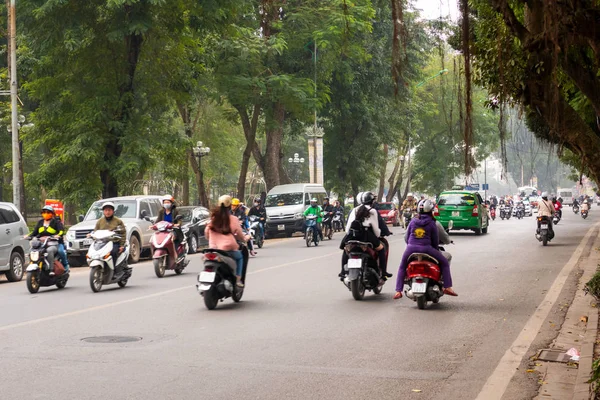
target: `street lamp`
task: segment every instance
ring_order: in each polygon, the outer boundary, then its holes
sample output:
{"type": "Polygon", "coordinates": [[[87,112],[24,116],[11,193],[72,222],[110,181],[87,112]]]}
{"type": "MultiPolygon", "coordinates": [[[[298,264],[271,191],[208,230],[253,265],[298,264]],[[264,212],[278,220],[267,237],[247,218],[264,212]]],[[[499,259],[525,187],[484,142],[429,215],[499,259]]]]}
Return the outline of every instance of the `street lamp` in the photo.
{"type": "Polygon", "coordinates": [[[296,183],[299,179],[299,170],[301,169],[301,165],[305,162],[305,158],[300,158],[298,153],[295,153],[293,159],[291,156],[288,160],[289,166],[293,169],[294,173],[294,180],[296,183]]]}
{"type": "Polygon", "coordinates": [[[194,156],[196,156],[198,160],[199,179],[198,186],[198,195],[199,199],[198,203],[204,206],[208,206],[204,201],[204,190],[203,177],[201,163],[201,158],[207,156],[210,152],[210,147],[204,147],[203,141],[198,141],[196,146],[192,148],[194,156]]]}

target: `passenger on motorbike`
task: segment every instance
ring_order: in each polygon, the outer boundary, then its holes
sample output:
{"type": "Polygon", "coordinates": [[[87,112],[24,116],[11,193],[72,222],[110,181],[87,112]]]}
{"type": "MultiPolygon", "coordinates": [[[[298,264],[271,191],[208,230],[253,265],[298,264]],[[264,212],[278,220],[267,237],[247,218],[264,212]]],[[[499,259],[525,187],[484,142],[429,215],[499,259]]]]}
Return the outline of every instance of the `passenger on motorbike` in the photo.
{"type": "Polygon", "coordinates": [[[260,234],[263,239],[265,236],[265,225],[267,216],[265,208],[262,206],[260,197],[256,197],[254,200],[253,206],[250,210],[248,214],[249,216],[254,215],[259,217],[259,222],[260,234]]]}
{"type": "MultiPolygon", "coordinates": [[[[554,204],[548,198],[548,193],[543,191],[542,196],[542,201],[539,202],[538,207],[538,216],[541,217],[545,216],[549,218],[551,222],[555,212],[554,204]]],[[[551,238],[553,235],[553,224],[549,222],[548,227],[549,231],[551,231],[551,238]]]]}
{"type": "Polygon", "coordinates": [[[64,228],[61,223],[55,219],[55,212],[52,206],[44,206],[41,211],[42,219],[40,219],[30,234],[24,236],[26,239],[46,237],[50,237],[56,241],[57,245],[49,245],[46,250],[48,255],[47,259],[49,265],[46,267],[50,275],[54,275],[54,261],[58,251],[58,239],[64,235],[64,228]]]}
{"type": "MultiPolygon", "coordinates": [[[[68,259],[66,251],[64,239],[64,235],[60,235],[59,238],[58,251],[58,255],[66,271],[68,272],[70,268],[69,269],[68,259]]],[[[55,219],[59,225],[60,229],[64,232],[65,232],[64,226],[60,217],[61,216],[55,216],[55,219]]]]}
{"type": "Polygon", "coordinates": [[[97,222],[93,231],[103,230],[116,231],[120,232],[120,239],[113,241],[113,247],[111,251],[111,255],[115,266],[115,275],[118,275],[122,269],[122,265],[117,265],[118,255],[124,251],[126,240],[126,229],[122,220],[114,215],[115,209],[114,203],[110,202],[105,202],[102,206],[103,216],[97,222]]]}
{"type": "Polygon", "coordinates": [[[323,212],[321,208],[318,204],[317,198],[313,198],[310,202],[310,207],[306,209],[303,214],[305,218],[309,215],[313,215],[317,216],[316,224],[313,227],[313,231],[314,229],[313,235],[318,234],[321,241],[323,240],[323,235],[321,227],[322,217],[323,212]]]}
{"type": "MultiPolygon", "coordinates": [[[[249,230],[250,226],[248,219],[248,210],[246,206],[240,202],[240,200],[236,198],[232,198],[232,204],[231,211],[234,216],[239,220],[243,230],[247,232],[249,230]]],[[[248,247],[251,256],[256,256],[256,252],[254,250],[254,246],[253,241],[251,238],[248,242],[248,247]]]]}
{"type": "Polygon", "coordinates": [[[330,200],[329,197],[325,197],[324,200],[322,208],[324,218],[328,216],[330,217],[328,221],[327,221],[323,223],[330,227],[329,228],[333,230],[332,221],[333,217],[334,209],[333,205],[330,204],[330,200]]]}
{"type": "Polygon", "coordinates": [[[458,296],[452,287],[452,279],[450,271],[450,265],[448,261],[439,249],[439,233],[436,221],[432,214],[434,204],[428,200],[424,200],[419,203],[418,208],[419,215],[411,221],[406,234],[408,237],[407,242],[408,244],[404,253],[399,267],[396,285],[396,293],[393,299],[398,299],[402,297],[402,291],[404,287],[404,281],[409,257],[415,253],[423,253],[433,257],[438,261],[444,282],[444,293],[453,296],[458,296]]]}
{"type": "Polygon", "coordinates": [[[250,235],[245,235],[238,219],[231,212],[232,199],[229,195],[224,195],[219,198],[217,207],[212,210],[210,222],[205,229],[205,237],[208,239],[210,248],[228,252],[236,262],[237,266],[236,270],[237,286],[242,287],[244,286],[241,280],[241,275],[243,271],[244,257],[238,242],[246,242],[250,239],[250,235]]]}
{"type": "MultiPolygon", "coordinates": [[[[348,218],[346,229],[346,235],[342,240],[340,248],[343,249],[348,240],[358,240],[371,243],[373,247],[378,253],[378,262],[384,279],[394,276],[387,272],[387,258],[386,249],[379,239],[380,237],[390,235],[390,233],[385,222],[373,206],[375,199],[375,195],[371,192],[358,193],[357,199],[360,204],[352,210],[348,218]],[[364,240],[355,239],[354,236],[360,236],[364,240]],[[382,232],[381,226],[385,226],[385,232],[382,232]],[[357,220],[361,225],[353,224],[357,220]]],[[[345,251],[342,257],[342,272],[338,275],[342,280],[345,275],[344,265],[346,265],[348,260],[348,256],[345,251]]]]}

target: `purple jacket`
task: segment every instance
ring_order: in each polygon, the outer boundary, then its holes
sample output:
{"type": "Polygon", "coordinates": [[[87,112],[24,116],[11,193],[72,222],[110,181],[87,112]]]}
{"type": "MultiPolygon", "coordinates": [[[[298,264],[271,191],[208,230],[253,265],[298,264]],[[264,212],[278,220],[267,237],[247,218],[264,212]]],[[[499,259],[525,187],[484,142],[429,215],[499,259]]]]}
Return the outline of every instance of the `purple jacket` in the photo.
{"type": "Polygon", "coordinates": [[[407,233],[406,234],[408,238],[408,245],[427,246],[431,246],[437,250],[439,247],[439,235],[437,226],[435,220],[432,215],[426,214],[421,214],[417,217],[413,218],[408,227],[407,233]]]}

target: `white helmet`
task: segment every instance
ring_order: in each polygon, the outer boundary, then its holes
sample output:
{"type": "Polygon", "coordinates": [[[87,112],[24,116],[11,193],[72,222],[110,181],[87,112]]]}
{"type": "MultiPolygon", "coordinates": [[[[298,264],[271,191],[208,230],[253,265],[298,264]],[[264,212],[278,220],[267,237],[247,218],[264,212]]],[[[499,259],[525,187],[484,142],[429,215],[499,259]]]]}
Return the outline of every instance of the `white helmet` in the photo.
{"type": "Polygon", "coordinates": [[[421,213],[429,213],[433,210],[434,206],[433,202],[432,202],[428,199],[424,199],[426,200],[421,200],[418,205],[418,212],[421,213]]]}
{"type": "Polygon", "coordinates": [[[365,192],[359,192],[356,197],[357,204],[355,205],[358,206],[362,204],[362,200],[363,194],[365,192]]]}
{"type": "Polygon", "coordinates": [[[413,193],[409,193],[408,192],[407,197],[414,197],[413,193]]]}
{"type": "Polygon", "coordinates": [[[114,203],[109,201],[110,202],[107,202],[103,203],[101,208],[102,208],[103,211],[105,209],[103,208],[110,207],[114,210],[115,210],[115,206],[114,203]]]}
{"type": "Polygon", "coordinates": [[[543,192],[541,196],[541,197],[546,199],[548,198],[548,194],[547,192],[543,192]]]}

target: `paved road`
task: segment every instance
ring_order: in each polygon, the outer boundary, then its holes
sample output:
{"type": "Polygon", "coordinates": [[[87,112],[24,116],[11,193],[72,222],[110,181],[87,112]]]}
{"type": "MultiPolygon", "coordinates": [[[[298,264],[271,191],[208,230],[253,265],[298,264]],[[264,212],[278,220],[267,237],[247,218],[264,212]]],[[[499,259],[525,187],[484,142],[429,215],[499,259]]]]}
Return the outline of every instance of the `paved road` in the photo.
{"type": "MultiPolygon", "coordinates": [[[[455,245],[447,249],[454,254],[453,275],[458,298],[444,297],[439,304],[421,312],[410,299],[392,300],[393,284],[386,285],[381,295],[368,294],[363,302],[354,301],[349,291],[337,280],[340,255],[338,239],[307,250],[300,238],[268,242],[257,258],[252,259],[243,301],[235,305],[229,298],[213,311],[207,311],[193,285],[202,263],[196,255],[184,275],[156,278],[149,262],[136,265],[133,276],[125,290],[111,285],[94,295],[89,288],[87,269],[77,270],[65,290],[43,289],[36,295],[29,295],[24,283],[0,283],[0,350],[1,398],[6,399],[322,399],[474,399],[543,298],[556,277],[595,220],[594,212],[586,222],[567,211],[566,217],[557,228],[558,238],[546,249],[533,238],[535,219],[495,221],[488,235],[454,234],[455,245]],[[100,335],[121,335],[141,337],[141,341],[124,344],[91,344],[81,339],[100,335]]],[[[399,227],[392,238],[391,271],[397,266],[404,247],[399,227]]]]}

